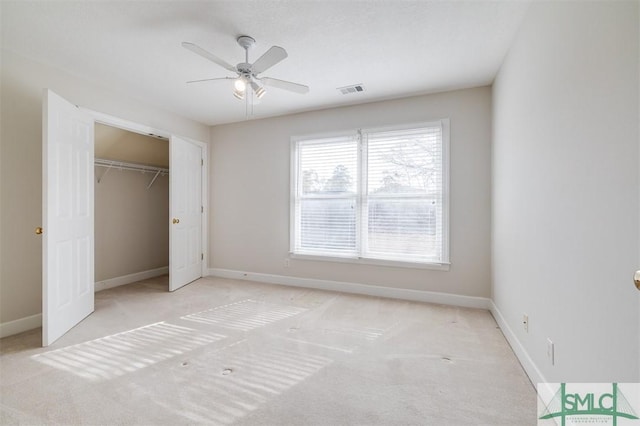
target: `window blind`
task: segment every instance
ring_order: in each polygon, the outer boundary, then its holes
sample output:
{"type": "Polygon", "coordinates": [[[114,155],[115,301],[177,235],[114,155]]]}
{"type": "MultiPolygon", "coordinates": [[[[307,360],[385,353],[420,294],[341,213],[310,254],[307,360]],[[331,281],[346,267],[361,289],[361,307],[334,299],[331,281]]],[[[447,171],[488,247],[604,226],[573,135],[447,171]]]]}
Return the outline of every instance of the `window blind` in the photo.
{"type": "Polygon", "coordinates": [[[357,256],[357,208],[358,166],[358,144],[354,135],[348,136],[298,142],[297,153],[296,224],[296,235],[294,252],[331,256],[357,256]]]}
{"type": "Polygon", "coordinates": [[[367,224],[363,248],[364,257],[411,261],[442,261],[442,189],[443,185],[442,150],[442,130],[439,126],[380,132],[362,132],[367,155],[367,187],[363,201],[367,224]]]}
{"type": "Polygon", "coordinates": [[[375,259],[419,263],[448,263],[446,217],[446,153],[442,120],[438,122],[404,128],[359,130],[341,137],[301,139],[292,144],[294,164],[292,171],[294,177],[292,221],[292,252],[299,254],[375,259]]]}

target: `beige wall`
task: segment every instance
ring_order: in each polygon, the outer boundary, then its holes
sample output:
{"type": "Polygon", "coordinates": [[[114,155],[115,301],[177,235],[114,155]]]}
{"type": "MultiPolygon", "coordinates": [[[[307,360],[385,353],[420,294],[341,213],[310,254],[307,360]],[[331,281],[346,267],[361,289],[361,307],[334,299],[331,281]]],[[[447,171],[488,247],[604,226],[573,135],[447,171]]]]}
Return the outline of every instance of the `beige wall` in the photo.
{"type": "Polygon", "coordinates": [[[79,79],[65,72],[30,60],[2,49],[0,117],[2,122],[0,133],[0,201],[2,208],[0,227],[0,251],[2,267],[0,271],[0,324],[41,313],[41,270],[42,256],[41,238],[34,234],[34,228],[42,224],[42,105],[42,88],[48,88],[81,106],[155,128],[206,142],[209,136],[209,127],[178,116],[163,109],[146,105],[140,101],[129,98],[127,94],[106,89],[98,84],[79,79]]]}
{"type": "MultiPolygon", "coordinates": [[[[116,169],[109,172],[99,183],[95,182],[95,280],[100,281],[167,266],[169,262],[169,176],[159,176],[148,190],[147,186],[155,175],[116,169]]],[[[105,173],[105,169],[96,167],[96,175],[100,176],[105,173]]]]}
{"type": "Polygon", "coordinates": [[[470,296],[488,297],[490,293],[490,172],[491,90],[487,87],[478,88],[319,111],[212,127],[211,133],[210,171],[210,267],[232,270],[348,282],[408,289],[434,291],[470,296]],[[451,199],[450,203],[451,233],[451,270],[443,271],[292,259],[288,269],[283,266],[289,250],[290,136],[366,127],[416,122],[448,117],[451,121],[451,199]]]}
{"type": "Polygon", "coordinates": [[[539,2],[532,5],[494,84],[493,203],[493,299],[505,322],[503,327],[533,381],[568,382],[640,382],[640,363],[639,294],[632,282],[633,273],[639,267],[638,222],[640,218],[638,191],[639,127],[639,18],[638,1],[630,2],[539,2]],[[547,338],[555,343],[555,365],[547,357],[547,338]],[[528,333],[522,326],[523,312],[529,316],[528,333]]]}
{"type": "Polygon", "coordinates": [[[168,140],[132,132],[103,124],[95,123],[95,157],[103,159],[149,165],[165,168],[169,168],[169,157],[168,140]]]}

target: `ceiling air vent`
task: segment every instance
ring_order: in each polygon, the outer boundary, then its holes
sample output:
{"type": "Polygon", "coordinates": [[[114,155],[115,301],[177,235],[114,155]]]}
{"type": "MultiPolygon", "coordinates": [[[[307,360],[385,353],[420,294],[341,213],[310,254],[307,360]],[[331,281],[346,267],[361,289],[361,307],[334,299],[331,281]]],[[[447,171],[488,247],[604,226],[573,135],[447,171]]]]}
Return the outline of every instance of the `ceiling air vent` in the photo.
{"type": "Polygon", "coordinates": [[[343,95],[347,95],[347,94],[364,92],[364,86],[361,84],[356,84],[354,85],[353,85],[337,88],[343,95]]]}

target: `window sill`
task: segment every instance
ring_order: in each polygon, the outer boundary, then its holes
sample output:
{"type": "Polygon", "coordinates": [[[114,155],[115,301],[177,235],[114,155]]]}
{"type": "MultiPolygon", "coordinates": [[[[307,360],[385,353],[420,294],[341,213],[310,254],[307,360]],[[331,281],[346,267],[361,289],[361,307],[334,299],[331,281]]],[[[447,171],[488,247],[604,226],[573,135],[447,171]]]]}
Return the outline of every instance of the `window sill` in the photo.
{"type": "Polygon", "coordinates": [[[293,259],[345,263],[360,264],[382,266],[407,268],[435,270],[446,271],[450,271],[450,263],[427,263],[399,261],[370,258],[335,257],[306,254],[293,253],[289,253],[289,258],[293,259]]]}

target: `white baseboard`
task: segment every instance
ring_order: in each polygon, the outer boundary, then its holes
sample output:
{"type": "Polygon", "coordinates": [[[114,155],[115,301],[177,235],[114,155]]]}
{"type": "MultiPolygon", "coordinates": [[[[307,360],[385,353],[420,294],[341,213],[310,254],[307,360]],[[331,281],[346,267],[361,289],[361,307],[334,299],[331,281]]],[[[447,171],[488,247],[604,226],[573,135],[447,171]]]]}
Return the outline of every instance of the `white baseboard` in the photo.
{"type": "Polygon", "coordinates": [[[42,313],[34,315],[3,323],[0,323],[0,338],[2,338],[38,328],[42,326],[42,313]]]}
{"type": "Polygon", "coordinates": [[[95,292],[96,292],[112,288],[128,284],[146,279],[168,274],[169,272],[169,267],[163,267],[122,276],[101,281],[95,282],[95,292]]]}
{"type": "Polygon", "coordinates": [[[490,300],[490,311],[519,361],[535,388],[538,383],[547,383],[547,381],[518,338],[506,321],[493,300],[490,300]]]}
{"type": "Polygon", "coordinates": [[[445,293],[396,288],[355,283],[343,282],[287,276],[268,274],[246,272],[215,268],[211,268],[208,275],[217,277],[246,280],[290,286],[342,292],[423,302],[484,309],[490,309],[490,299],[481,297],[465,296],[445,293]]]}

